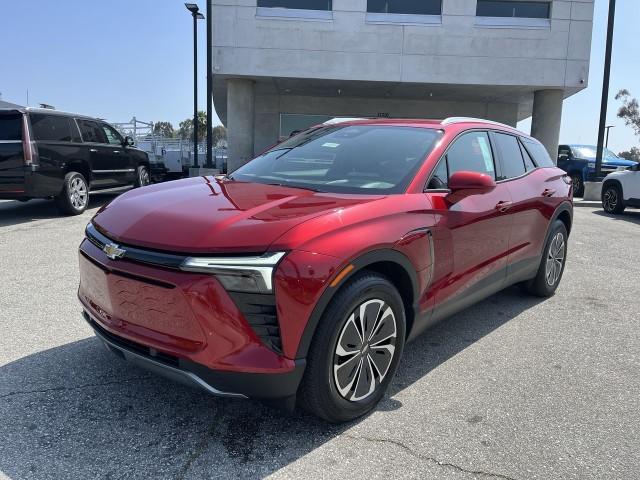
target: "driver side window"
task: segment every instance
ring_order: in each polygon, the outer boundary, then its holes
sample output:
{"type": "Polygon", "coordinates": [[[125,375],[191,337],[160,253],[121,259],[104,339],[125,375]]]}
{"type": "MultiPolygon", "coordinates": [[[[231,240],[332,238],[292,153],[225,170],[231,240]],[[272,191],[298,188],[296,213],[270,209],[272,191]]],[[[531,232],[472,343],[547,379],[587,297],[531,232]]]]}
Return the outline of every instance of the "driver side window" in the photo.
{"type": "Polygon", "coordinates": [[[466,133],[457,138],[437,166],[428,184],[427,189],[439,189],[448,188],[448,180],[450,176],[459,171],[472,171],[486,174],[495,179],[495,169],[493,156],[489,139],[487,132],[479,131],[475,131],[466,133]]]}

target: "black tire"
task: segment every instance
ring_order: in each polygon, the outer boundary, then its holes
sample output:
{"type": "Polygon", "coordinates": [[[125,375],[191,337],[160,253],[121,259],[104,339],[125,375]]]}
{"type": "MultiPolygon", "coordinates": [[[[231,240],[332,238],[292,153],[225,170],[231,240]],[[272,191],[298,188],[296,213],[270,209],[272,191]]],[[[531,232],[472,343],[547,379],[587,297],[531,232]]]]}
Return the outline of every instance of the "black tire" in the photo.
{"type": "Polygon", "coordinates": [[[627,206],[624,203],[623,194],[620,186],[616,183],[608,183],[603,188],[601,197],[603,208],[608,214],[622,214],[627,206]]]}
{"type": "Polygon", "coordinates": [[[568,237],[567,229],[562,221],[556,220],[553,224],[548,238],[544,248],[543,253],[538,271],[535,277],[525,284],[528,292],[534,295],[542,297],[549,297],[554,294],[562,278],[566,262],[567,255],[568,237]],[[558,259],[561,248],[562,258],[558,263],[558,259]]]}
{"type": "Polygon", "coordinates": [[[144,165],[139,165],[136,170],[136,178],[134,186],[137,188],[146,186],[150,184],[150,175],[149,168],[144,165]]]}
{"type": "Polygon", "coordinates": [[[571,174],[571,178],[574,192],[573,193],[574,197],[583,197],[584,193],[584,182],[581,173],[575,173],[575,172],[571,174]]]}
{"type": "Polygon", "coordinates": [[[78,215],[83,213],[86,209],[89,203],[89,186],[84,176],[78,172],[70,172],[65,175],[62,192],[54,198],[56,205],[62,213],[69,215],[78,215]]]}
{"type": "Polygon", "coordinates": [[[334,297],[321,318],[307,357],[307,365],[298,396],[301,406],[308,411],[330,422],[336,423],[348,421],[364,415],[373,409],[383,396],[397,369],[405,341],[406,323],[403,302],[397,290],[388,279],[376,273],[365,271],[352,278],[334,297]],[[364,308],[364,327],[359,321],[360,306],[364,308]],[[339,350],[338,340],[353,351],[339,350]],[[360,335],[361,328],[370,335],[360,335]],[[365,369],[361,371],[361,367],[366,361],[365,369]],[[391,335],[394,326],[395,336],[391,335]],[[340,380],[344,384],[338,387],[340,380]],[[355,338],[355,343],[348,343],[355,338]],[[383,340],[385,334],[390,336],[383,340]],[[391,309],[391,316],[387,307],[391,309]]]}

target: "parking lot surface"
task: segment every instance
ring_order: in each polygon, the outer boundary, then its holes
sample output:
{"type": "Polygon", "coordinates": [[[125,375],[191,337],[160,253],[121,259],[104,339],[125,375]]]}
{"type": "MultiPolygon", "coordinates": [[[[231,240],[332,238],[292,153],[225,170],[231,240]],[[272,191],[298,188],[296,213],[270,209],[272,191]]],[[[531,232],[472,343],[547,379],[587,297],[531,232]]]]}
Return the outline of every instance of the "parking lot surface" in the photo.
{"type": "Polygon", "coordinates": [[[128,366],[105,349],[82,320],[77,299],[77,248],[91,214],[114,195],[102,195],[93,198],[90,210],[80,217],[59,217],[52,202],[0,202],[0,478],[18,479],[103,478],[240,478],[369,478],[623,479],[638,478],[640,456],[640,210],[613,219],[593,207],[576,209],[564,279],[555,297],[546,300],[525,296],[516,287],[506,290],[434,327],[408,346],[388,395],[371,415],[347,425],[328,425],[301,412],[284,413],[251,401],[214,398],[128,366]]]}

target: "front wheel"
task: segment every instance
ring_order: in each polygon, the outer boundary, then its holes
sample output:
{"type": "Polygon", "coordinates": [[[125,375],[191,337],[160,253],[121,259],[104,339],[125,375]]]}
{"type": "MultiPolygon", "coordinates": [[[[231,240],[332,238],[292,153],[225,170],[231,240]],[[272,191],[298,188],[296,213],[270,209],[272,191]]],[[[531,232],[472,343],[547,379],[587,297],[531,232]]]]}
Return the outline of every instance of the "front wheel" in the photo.
{"type": "Polygon", "coordinates": [[[364,272],[352,280],[336,295],[321,318],[307,358],[307,366],[300,390],[300,400],[303,407],[312,413],[330,422],[344,422],[360,417],[373,409],[383,396],[396,371],[404,347],[406,324],[404,308],[401,297],[395,287],[384,276],[371,272],[364,272]]]}
{"type": "Polygon", "coordinates": [[[614,183],[609,183],[611,184],[606,185],[602,193],[602,202],[603,208],[607,213],[614,214],[621,214],[625,209],[624,201],[620,187],[614,183]]]}
{"type": "Polygon", "coordinates": [[[148,167],[144,165],[139,165],[136,172],[136,176],[135,187],[137,188],[146,186],[150,184],[150,176],[148,167]]]}
{"type": "Polygon", "coordinates": [[[575,173],[571,175],[572,185],[573,183],[574,196],[577,197],[583,197],[584,193],[584,184],[583,180],[582,175],[578,173],[575,173]]]}

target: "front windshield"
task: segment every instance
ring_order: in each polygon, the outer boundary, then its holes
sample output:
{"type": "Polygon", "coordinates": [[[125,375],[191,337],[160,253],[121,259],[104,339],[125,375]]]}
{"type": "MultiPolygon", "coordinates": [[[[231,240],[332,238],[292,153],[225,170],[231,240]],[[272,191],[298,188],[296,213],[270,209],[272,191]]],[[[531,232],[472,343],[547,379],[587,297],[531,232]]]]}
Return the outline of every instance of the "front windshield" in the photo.
{"type": "Polygon", "coordinates": [[[323,192],[372,194],[387,194],[404,192],[418,169],[441,135],[441,131],[426,128],[383,125],[354,125],[348,126],[332,125],[308,130],[283,142],[245,165],[231,175],[232,180],[291,186],[323,192]]]}
{"type": "MultiPolygon", "coordinates": [[[[588,159],[596,159],[596,147],[584,146],[579,146],[577,147],[573,147],[574,155],[579,158],[588,159]]],[[[620,159],[617,155],[610,150],[604,147],[603,152],[603,158],[615,160],[620,159]]]]}

